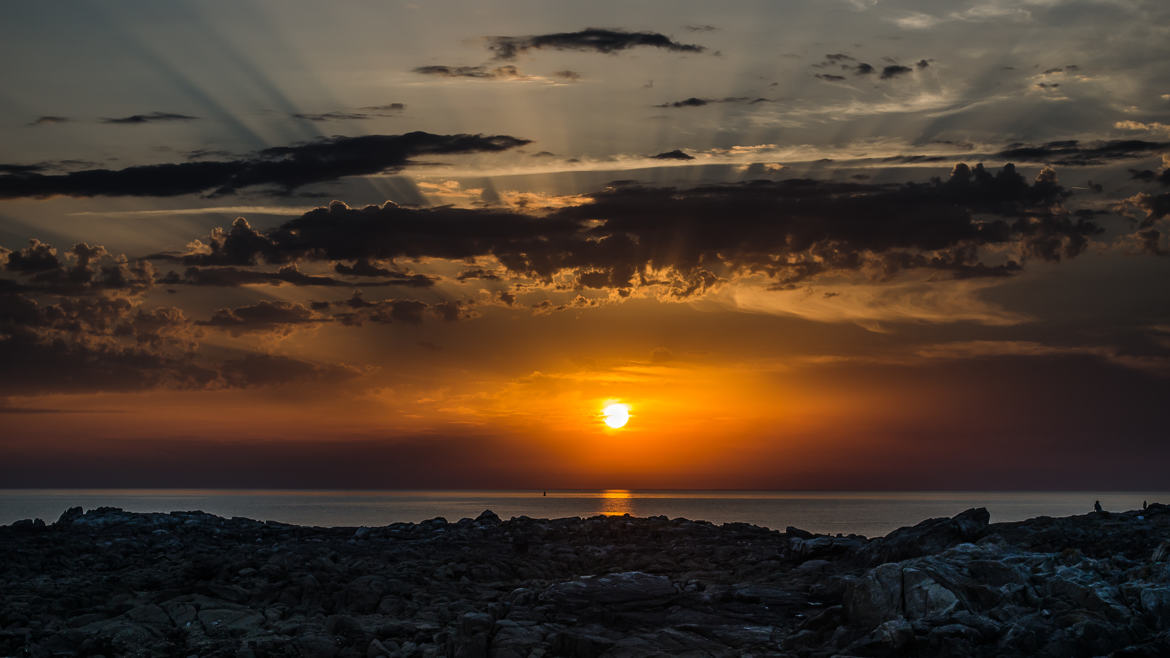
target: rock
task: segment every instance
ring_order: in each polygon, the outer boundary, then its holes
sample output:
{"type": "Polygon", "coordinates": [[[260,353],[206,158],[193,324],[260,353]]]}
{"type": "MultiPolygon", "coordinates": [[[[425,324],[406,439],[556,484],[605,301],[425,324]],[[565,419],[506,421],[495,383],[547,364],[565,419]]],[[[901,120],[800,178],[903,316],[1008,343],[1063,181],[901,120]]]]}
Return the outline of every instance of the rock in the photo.
{"type": "Polygon", "coordinates": [[[669,578],[634,571],[609,574],[601,576],[590,576],[553,585],[544,590],[540,596],[541,600],[563,606],[614,605],[651,602],[667,601],[677,593],[669,578]]]}
{"type": "Polygon", "coordinates": [[[609,651],[620,638],[599,628],[582,628],[567,630],[557,634],[551,644],[551,649],[554,655],[576,658],[596,658],[609,651]]]}
{"type": "Polygon", "coordinates": [[[942,616],[952,612],[960,605],[959,598],[950,590],[932,578],[928,573],[916,568],[909,567],[902,570],[902,583],[903,613],[907,619],[916,619],[942,616]]]}
{"type": "Polygon", "coordinates": [[[64,526],[71,525],[76,519],[81,517],[84,513],[83,509],[79,506],[66,509],[59,518],[55,525],[64,526]]]}
{"type": "Polygon", "coordinates": [[[846,617],[851,624],[872,628],[883,622],[902,616],[902,565],[890,563],[880,565],[870,570],[858,579],[848,582],[844,598],[844,609],[846,617]]]}
{"type": "Polygon", "coordinates": [[[35,521],[0,528],[0,655],[209,656],[497,656],[786,655],[1064,656],[1069,655],[1156,656],[1170,653],[1170,565],[1165,558],[1170,510],[1152,506],[1141,521],[1131,512],[988,525],[986,514],[974,509],[951,519],[933,519],[878,539],[817,535],[793,529],[781,533],[740,523],[716,525],[682,519],[621,517],[501,520],[490,512],[451,525],[441,518],[374,528],[307,528],[192,512],[138,514],[112,508],[67,510],[52,528],[34,532],[35,521]]]}
{"type": "Polygon", "coordinates": [[[1170,587],[1164,586],[1162,587],[1148,587],[1141,590],[1139,597],[1139,603],[1142,611],[1152,619],[1156,627],[1164,629],[1170,628],[1170,587]]]}
{"type": "Polygon", "coordinates": [[[948,519],[944,518],[929,519],[909,528],[901,528],[880,539],[872,541],[861,551],[864,557],[870,564],[879,564],[885,562],[894,562],[924,555],[936,553],[959,543],[973,541],[986,529],[989,523],[989,514],[986,508],[972,508],[948,519]]]}
{"type": "Polygon", "coordinates": [[[1156,562],[1164,562],[1170,560],[1170,541],[1164,541],[1156,547],[1151,556],[1151,561],[1156,562]]]}
{"type": "Polygon", "coordinates": [[[479,524],[492,525],[497,525],[501,523],[500,517],[490,510],[484,510],[474,521],[479,524]]]}

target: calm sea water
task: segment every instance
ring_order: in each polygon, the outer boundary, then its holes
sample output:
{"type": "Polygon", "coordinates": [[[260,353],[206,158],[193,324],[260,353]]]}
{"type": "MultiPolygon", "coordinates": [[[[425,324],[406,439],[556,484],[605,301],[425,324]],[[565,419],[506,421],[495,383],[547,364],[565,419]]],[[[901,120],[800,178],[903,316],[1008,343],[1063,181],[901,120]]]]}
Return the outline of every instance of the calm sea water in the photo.
{"type": "Polygon", "coordinates": [[[928,518],[953,515],[971,507],[988,507],[993,522],[1022,520],[1038,516],[1063,516],[1090,512],[1096,499],[1108,510],[1121,511],[1140,508],[1143,501],[1170,503],[1169,492],[736,492],[548,491],[546,496],[539,491],[274,491],[247,490],[0,490],[0,525],[24,518],[42,518],[51,523],[69,506],[113,506],[140,512],[200,510],[215,514],[315,526],[375,526],[404,521],[415,522],[441,515],[452,522],[490,509],[504,518],[523,515],[538,518],[623,514],[701,519],[716,523],[745,522],[781,530],[791,525],[817,533],[855,533],[875,537],[928,518]]]}

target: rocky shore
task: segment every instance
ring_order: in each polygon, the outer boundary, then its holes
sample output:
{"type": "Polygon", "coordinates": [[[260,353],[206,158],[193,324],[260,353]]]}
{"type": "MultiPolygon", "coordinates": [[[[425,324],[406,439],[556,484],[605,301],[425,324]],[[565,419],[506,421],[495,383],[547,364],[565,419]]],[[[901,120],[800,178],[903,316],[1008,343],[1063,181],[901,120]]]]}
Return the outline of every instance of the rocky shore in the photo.
{"type": "Polygon", "coordinates": [[[715,525],[685,519],[604,517],[545,520],[522,517],[503,521],[491,512],[452,523],[442,519],[381,527],[313,528],[188,512],[140,514],[110,508],[69,510],[53,524],[29,520],[0,528],[0,656],[347,656],[818,656],[1168,656],[1170,646],[1170,506],[1152,505],[1148,510],[990,524],[986,510],[976,509],[898,530],[883,538],[814,535],[791,527],[783,532],[742,524],[715,525]]]}

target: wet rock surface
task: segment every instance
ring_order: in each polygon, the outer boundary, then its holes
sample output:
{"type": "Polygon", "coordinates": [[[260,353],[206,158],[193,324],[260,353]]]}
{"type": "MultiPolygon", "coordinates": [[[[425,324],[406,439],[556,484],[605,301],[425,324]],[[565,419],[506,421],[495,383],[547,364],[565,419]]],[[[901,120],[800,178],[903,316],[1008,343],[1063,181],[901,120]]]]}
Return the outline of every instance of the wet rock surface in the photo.
{"type": "Polygon", "coordinates": [[[780,532],[743,524],[716,525],[682,519],[614,517],[502,520],[490,512],[452,524],[442,519],[367,528],[312,528],[187,512],[142,515],[109,508],[69,510],[53,525],[29,521],[0,528],[0,656],[295,656],[318,657],[433,656],[832,656],[1170,656],[1170,508],[1155,504],[1145,511],[989,524],[986,510],[970,510],[950,519],[933,519],[877,539],[815,535],[793,528],[780,532]]]}

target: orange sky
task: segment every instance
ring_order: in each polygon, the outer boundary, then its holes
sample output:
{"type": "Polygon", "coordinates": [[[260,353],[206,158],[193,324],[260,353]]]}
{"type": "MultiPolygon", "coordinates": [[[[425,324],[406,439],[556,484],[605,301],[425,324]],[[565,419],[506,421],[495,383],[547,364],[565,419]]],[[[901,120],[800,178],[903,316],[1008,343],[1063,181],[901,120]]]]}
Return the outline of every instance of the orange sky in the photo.
{"type": "Polygon", "coordinates": [[[0,33],[12,70],[0,123],[0,486],[93,486],[916,489],[931,488],[1166,488],[1170,410],[1170,175],[1168,7],[1034,1],[1009,10],[989,0],[955,12],[919,0],[712,4],[707,2],[546,4],[447,2],[335,6],[306,0],[72,6],[67,13],[32,2],[9,11],[0,33]],[[607,429],[599,411],[609,401],[630,405],[629,424],[607,429]]]}

